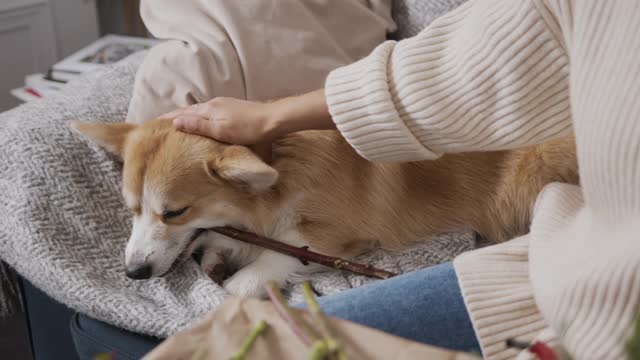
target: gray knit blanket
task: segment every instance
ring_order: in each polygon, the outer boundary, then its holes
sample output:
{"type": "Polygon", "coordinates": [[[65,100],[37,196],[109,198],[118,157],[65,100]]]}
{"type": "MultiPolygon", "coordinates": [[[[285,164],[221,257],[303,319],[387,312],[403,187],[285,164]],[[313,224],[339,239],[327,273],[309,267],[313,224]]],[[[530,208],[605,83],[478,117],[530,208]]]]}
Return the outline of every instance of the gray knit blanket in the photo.
{"type": "MultiPolygon", "coordinates": [[[[131,281],[124,275],[123,256],[131,225],[131,215],[120,196],[121,164],[116,159],[69,129],[68,123],[76,119],[98,122],[117,122],[125,118],[135,72],[144,54],[140,52],[111,67],[88,74],[66,86],[62,92],[48,98],[30,103],[0,114],[0,258],[35,285],[57,300],[77,311],[126,329],[145,334],[166,337],[189,325],[222,302],[228,294],[201,271],[195,262],[189,261],[167,276],[146,281],[131,281]]],[[[428,239],[410,249],[394,254],[378,250],[362,256],[357,260],[395,272],[407,272],[450,260],[458,254],[474,247],[473,235],[469,234],[451,234],[428,239]]],[[[338,271],[328,271],[314,275],[311,279],[315,289],[322,294],[329,294],[375,281],[365,277],[338,271]]],[[[300,285],[290,285],[285,289],[292,302],[301,300],[300,285]]],[[[452,8],[460,0],[444,2],[452,8]]]]}

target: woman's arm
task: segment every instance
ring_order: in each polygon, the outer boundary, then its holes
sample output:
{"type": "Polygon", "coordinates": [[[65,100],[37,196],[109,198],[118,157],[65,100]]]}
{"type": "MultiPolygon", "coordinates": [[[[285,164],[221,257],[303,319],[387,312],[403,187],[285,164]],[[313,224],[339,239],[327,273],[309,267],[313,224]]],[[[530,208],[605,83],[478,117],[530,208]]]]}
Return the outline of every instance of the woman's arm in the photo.
{"type": "Polygon", "coordinates": [[[203,105],[187,108],[169,116],[179,116],[175,123],[179,129],[233,143],[246,144],[266,144],[276,137],[294,131],[337,127],[350,144],[365,158],[375,161],[408,161],[433,159],[446,152],[486,151],[514,148],[543,142],[556,137],[570,134],[572,130],[569,97],[569,62],[559,31],[553,31],[532,0],[472,0],[436,21],[417,36],[399,42],[389,41],[382,44],[367,57],[351,65],[334,70],[328,77],[324,90],[263,104],[227,98],[217,98],[203,105]]]}
{"type": "Polygon", "coordinates": [[[268,142],[287,133],[315,129],[335,129],[335,125],[332,120],[327,107],[324,89],[298,96],[286,98],[268,103],[261,103],[231,98],[215,98],[206,103],[194,105],[163,115],[162,118],[174,118],[174,125],[180,130],[213,138],[223,142],[246,145],[252,145],[262,142],[268,142]]]}
{"type": "Polygon", "coordinates": [[[323,89],[299,96],[281,99],[270,103],[261,103],[231,98],[216,98],[206,103],[194,105],[165,114],[161,118],[173,118],[177,129],[183,131],[212,138],[224,142],[236,144],[249,145],[264,159],[268,161],[271,156],[271,143],[274,139],[289,133],[306,130],[319,129],[336,129],[328,110],[323,89]]]}
{"type": "Polygon", "coordinates": [[[326,100],[324,88],[299,96],[286,98],[275,102],[271,104],[272,108],[269,112],[271,119],[272,127],[274,130],[274,135],[279,136],[289,133],[306,130],[316,130],[335,129],[336,127],[331,117],[326,100]]]}
{"type": "Polygon", "coordinates": [[[403,161],[433,159],[443,153],[508,149],[542,142],[571,133],[569,90],[569,61],[560,36],[545,20],[553,24],[553,17],[542,17],[536,1],[488,0],[472,0],[437,20],[417,36],[400,42],[389,41],[376,48],[371,55],[353,64],[333,71],[327,79],[325,89],[330,112],[339,130],[356,150],[367,159],[378,161],[403,161]]]}

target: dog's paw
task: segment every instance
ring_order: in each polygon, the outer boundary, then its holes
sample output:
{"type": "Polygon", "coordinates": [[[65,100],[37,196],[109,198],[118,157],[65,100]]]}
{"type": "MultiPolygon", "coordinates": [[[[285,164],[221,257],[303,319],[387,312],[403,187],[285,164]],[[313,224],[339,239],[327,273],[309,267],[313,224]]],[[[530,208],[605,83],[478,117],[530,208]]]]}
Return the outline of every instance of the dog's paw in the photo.
{"type": "Polygon", "coordinates": [[[266,290],[265,288],[266,282],[261,275],[251,271],[241,270],[224,282],[223,287],[229,291],[232,294],[239,297],[243,297],[266,298],[266,290]]]}
{"type": "Polygon", "coordinates": [[[226,276],[226,270],[225,261],[224,257],[221,252],[212,248],[205,251],[201,260],[200,266],[203,271],[207,275],[218,284],[222,285],[223,281],[226,276]]]}
{"type": "Polygon", "coordinates": [[[206,249],[200,262],[200,266],[203,271],[208,274],[212,272],[217,266],[224,263],[224,258],[221,253],[214,248],[206,249]]]}

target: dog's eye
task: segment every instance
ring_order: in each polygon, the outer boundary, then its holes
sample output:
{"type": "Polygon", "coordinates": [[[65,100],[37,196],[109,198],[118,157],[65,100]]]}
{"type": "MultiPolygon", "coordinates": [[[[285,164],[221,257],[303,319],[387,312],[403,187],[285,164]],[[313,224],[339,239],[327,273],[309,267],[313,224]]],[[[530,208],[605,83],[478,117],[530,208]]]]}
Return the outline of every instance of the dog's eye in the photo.
{"type": "Polygon", "coordinates": [[[161,214],[164,219],[168,219],[175,218],[182,215],[183,214],[190,208],[188,207],[186,207],[179,210],[173,211],[165,211],[161,214]]]}

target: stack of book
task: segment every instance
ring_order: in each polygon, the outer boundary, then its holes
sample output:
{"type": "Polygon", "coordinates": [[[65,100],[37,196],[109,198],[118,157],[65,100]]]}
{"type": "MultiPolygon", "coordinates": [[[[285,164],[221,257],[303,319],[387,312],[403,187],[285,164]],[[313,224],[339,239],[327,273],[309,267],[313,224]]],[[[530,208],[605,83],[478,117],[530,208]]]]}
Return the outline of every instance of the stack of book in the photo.
{"type": "Polygon", "coordinates": [[[25,102],[46,97],[61,90],[66,83],[77,78],[84,73],[118,61],[135,52],[147,49],[160,42],[154,39],[115,35],[106,35],[55,64],[44,74],[39,73],[26,75],[24,87],[11,90],[12,95],[25,102]]]}

